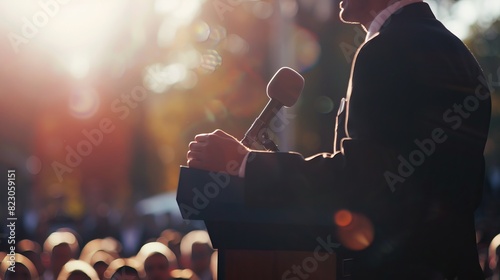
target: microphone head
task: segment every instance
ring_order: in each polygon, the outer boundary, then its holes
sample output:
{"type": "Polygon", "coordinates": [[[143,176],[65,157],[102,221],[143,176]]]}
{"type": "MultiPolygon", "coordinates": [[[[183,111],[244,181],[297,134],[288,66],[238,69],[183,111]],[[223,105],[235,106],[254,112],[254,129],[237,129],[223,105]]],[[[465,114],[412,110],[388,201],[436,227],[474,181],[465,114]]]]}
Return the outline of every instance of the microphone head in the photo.
{"type": "Polygon", "coordinates": [[[291,68],[287,67],[281,67],[275,74],[268,83],[267,88],[267,94],[269,98],[274,99],[278,101],[286,107],[290,107],[294,105],[298,99],[303,89],[304,85],[304,78],[297,72],[291,68]]]}

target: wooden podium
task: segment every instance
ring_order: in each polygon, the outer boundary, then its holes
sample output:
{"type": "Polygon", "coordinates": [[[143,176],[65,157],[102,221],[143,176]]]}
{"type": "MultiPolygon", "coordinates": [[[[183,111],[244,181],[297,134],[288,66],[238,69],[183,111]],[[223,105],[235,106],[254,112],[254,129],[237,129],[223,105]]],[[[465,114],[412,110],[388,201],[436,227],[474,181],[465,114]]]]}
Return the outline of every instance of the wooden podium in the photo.
{"type": "Polygon", "coordinates": [[[223,173],[210,172],[185,167],[181,167],[177,199],[183,218],[187,220],[204,220],[214,248],[218,250],[218,280],[273,280],[277,279],[282,280],[339,280],[350,279],[353,260],[342,246],[336,242],[334,225],[331,212],[308,211],[292,205],[282,208],[268,208],[248,207],[245,202],[245,188],[252,188],[244,184],[244,179],[223,173]]]}

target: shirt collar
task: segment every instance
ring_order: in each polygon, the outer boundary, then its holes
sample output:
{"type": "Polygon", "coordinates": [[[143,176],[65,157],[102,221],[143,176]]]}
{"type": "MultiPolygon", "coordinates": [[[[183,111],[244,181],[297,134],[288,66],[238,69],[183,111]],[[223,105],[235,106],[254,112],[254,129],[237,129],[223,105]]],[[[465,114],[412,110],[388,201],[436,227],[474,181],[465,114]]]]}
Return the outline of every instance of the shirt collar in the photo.
{"type": "Polygon", "coordinates": [[[423,0],[400,0],[390,5],[379,13],[377,15],[369,26],[365,41],[367,41],[374,37],[380,30],[383,25],[391,15],[392,15],[397,11],[402,8],[406,6],[414,3],[423,2],[423,0]]]}

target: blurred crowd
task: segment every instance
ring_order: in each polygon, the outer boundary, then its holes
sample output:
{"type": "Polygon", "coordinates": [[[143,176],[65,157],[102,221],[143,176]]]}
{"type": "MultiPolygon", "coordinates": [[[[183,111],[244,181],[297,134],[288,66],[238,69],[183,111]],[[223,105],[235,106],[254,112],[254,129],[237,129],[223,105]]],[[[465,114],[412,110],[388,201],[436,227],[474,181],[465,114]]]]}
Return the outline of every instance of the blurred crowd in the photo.
{"type": "MultiPolygon", "coordinates": [[[[119,280],[164,280],[173,279],[210,280],[217,280],[217,251],[213,249],[208,233],[204,230],[191,230],[184,234],[177,230],[171,229],[165,229],[156,237],[147,237],[136,235],[142,229],[138,227],[133,231],[124,230],[117,238],[113,237],[96,238],[86,242],[74,229],[67,227],[57,229],[49,234],[47,238],[41,243],[28,239],[16,242],[16,253],[0,251],[1,264],[0,269],[0,279],[9,280],[15,279],[24,280],[67,280],[94,280],[98,279],[119,280]],[[124,244],[136,243],[138,249],[133,252],[124,250],[124,244]]],[[[487,245],[482,240],[478,230],[478,245],[481,263],[486,279],[495,280],[500,280],[500,234],[496,235],[487,245]]]]}
{"type": "Polygon", "coordinates": [[[125,258],[122,243],[113,237],[97,238],[82,245],[82,240],[78,233],[69,228],[60,228],[50,234],[42,244],[32,240],[24,239],[16,244],[16,253],[6,252],[0,252],[0,258],[3,259],[0,271],[0,279],[36,280],[34,279],[46,280],[52,279],[59,280],[95,280],[100,279],[123,280],[138,280],[142,279],[157,280],[177,279],[208,280],[216,279],[217,252],[213,250],[208,233],[203,230],[193,230],[184,235],[178,231],[170,229],[164,230],[158,238],[147,240],[134,255],[125,258]]]}
{"type": "MultiPolygon", "coordinates": [[[[0,279],[9,280],[15,279],[26,280],[67,280],[94,280],[98,279],[119,280],[164,280],[173,279],[210,280],[217,279],[217,251],[213,249],[208,233],[204,230],[191,230],[184,233],[174,229],[164,229],[155,237],[143,234],[149,229],[147,225],[137,226],[132,218],[125,216],[130,227],[123,227],[119,235],[93,239],[86,241],[75,229],[68,227],[58,228],[51,232],[43,242],[27,239],[16,242],[15,253],[7,251],[0,251],[0,258],[2,262],[0,268],[0,279]]],[[[500,280],[500,234],[496,235],[487,245],[478,230],[478,245],[481,265],[485,273],[485,279],[500,280]]]]}

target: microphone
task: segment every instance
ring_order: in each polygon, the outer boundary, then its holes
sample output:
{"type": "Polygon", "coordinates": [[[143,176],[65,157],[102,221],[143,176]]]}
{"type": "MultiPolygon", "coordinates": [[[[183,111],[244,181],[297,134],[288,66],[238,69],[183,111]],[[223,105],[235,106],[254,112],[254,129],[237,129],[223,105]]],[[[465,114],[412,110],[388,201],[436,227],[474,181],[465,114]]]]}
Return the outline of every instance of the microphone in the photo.
{"type": "Polygon", "coordinates": [[[294,105],[298,99],[304,87],[304,78],[297,72],[291,68],[287,67],[281,67],[275,74],[268,83],[266,90],[267,94],[270,99],[266,106],[245,134],[244,138],[240,142],[250,148],[255,142],[265,146],[264,140],[269,140],[268,138],[260,139],[260,137],[268,137],[264,130],[270,122],[276,115],[283,106],[290,107],[294,105]]]}

